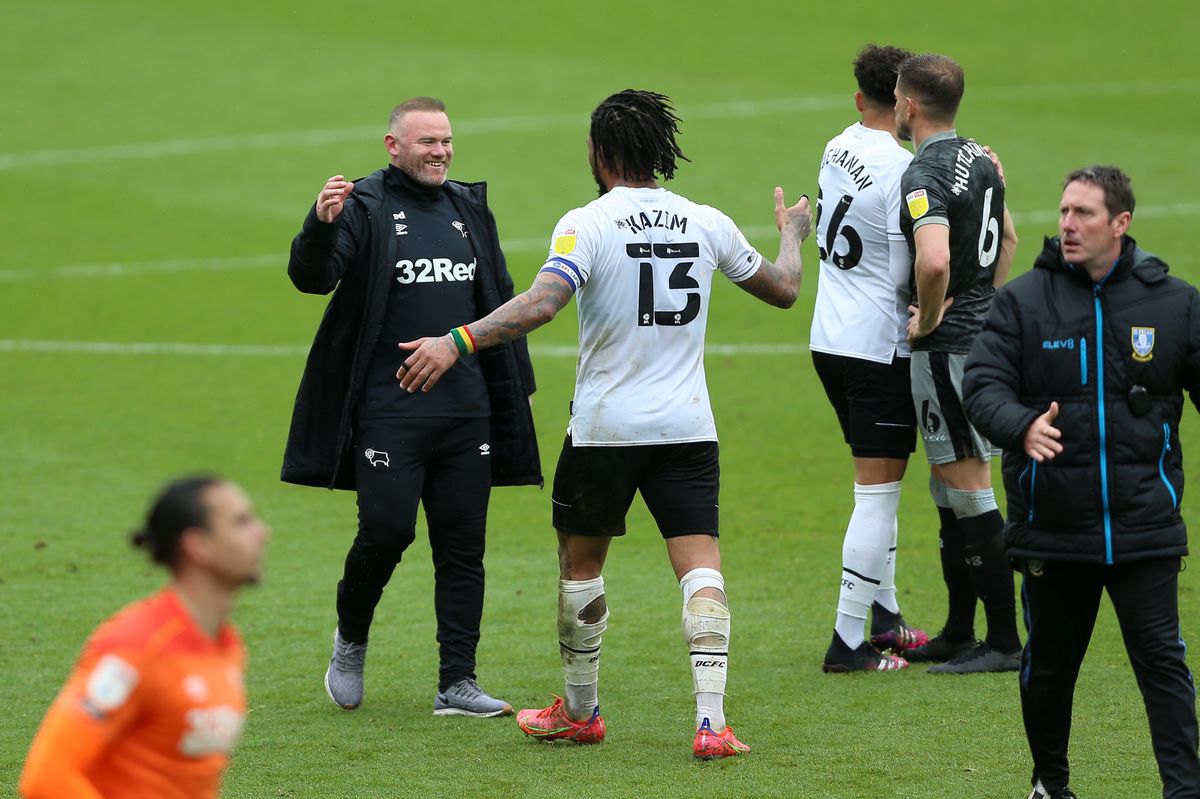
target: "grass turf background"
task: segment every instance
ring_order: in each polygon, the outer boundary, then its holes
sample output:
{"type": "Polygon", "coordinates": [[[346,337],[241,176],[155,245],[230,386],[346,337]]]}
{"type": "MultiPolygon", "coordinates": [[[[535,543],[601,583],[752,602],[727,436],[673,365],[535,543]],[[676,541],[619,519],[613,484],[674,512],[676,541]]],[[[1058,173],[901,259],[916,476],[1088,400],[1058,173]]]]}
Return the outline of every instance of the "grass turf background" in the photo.
{"type": "MultiPolygon", "coordinates": [[[[1193,53],[1200,17],[1185,3],[1012,3],[992,8],[933,1],[916,10],[875,2],[821,8],[750,0],[739,4],[470,2],[439,8],[365,2],[323,7],[282,2],[178,4],[49,1],[3,8],[0,173],[9,195],[0,208],[0,593],[0,786],[14,786],[29,740],[89,630],[120,606],[160,584],[162,577],[123,543],[150,493],[170,474],[214,468],[245,485],[274,529],[266,585],[244,594],[237,616],[250,650],[250,717],[224,789],[232,797],[369,796],[816,796],[1025,795],[1029,767],[1013,675],[940,680],[917,669],[895,675],[829,677],[818,670],[833,620],[841,538],[851,501],[849,460],[806,353],[708,356],[709,387],[722,436],[724,564],[735,619],[728,713],[754,754],[745,761],[697,764],[689,758],[691,695],[678,624],[678,594],[658,536],[639,502],[605,572],[613,619],[604,649],[601,695],[611,734],[602,747],[572,749],[524,741],[510,720],[432,719],[436,669],[428,547],[418,537],[383,599],[371,643],[366,704],[354,714],[335,711],[320,686],[333,619],[333,589],[354,525],[353,495],[280,485],[277,469],[297,379],[325,300],[295,293],[284,275],[288,242],[328,174],[363,175],[386,162],[381,140],[390,106],[415,93],[446,98],[457,138],[453,177],[487,180],[517,286],[529,284],[557,216],[595,195],[584,154],[587,112],[608,93],[630,86],[669,93],[683,116],[685,163],[670,188],[726,211],[773,257],[771,187],[812,194],[823,143],[853,120],[851,60],[861,43],[879,41],[957,56],[968,78],[958,130],[993,145],[1004,159],[1021,242],[1013,274],[1024,272],[1054,222],[1062,174],[1088,162],[1118,162],[1133,175],[1140,205],[1132,233],[1186,279],[1200,280],[1194,253],[1200,75],[1193,53]],[[29,352],[28,341],[263,345],[293,348],[278,356],[29,352]]],[[[490,514],[488,601],[479,656],[482,683],[519,706],[543,704],[562,683],[553,633],[556,567],[546,491],[497,489],[490,514]]],[[[1072,754],[1075,789],[1084,797],[1148,797],[1159,793],[1139,696],[1106,601],[1077,692],[1072,754]]],[[[933,513],[917,458],[902,496],[899,579],[906,616],[935,630],[944,611],[933,513]]],[[[766,308],[717,278],[708,339],[711,344],[805,344],[816,284],[816,251],[808,242],[803,296],[791,312],[766,308]]],[[[534,410],[549,478],[566,420],[574,363],[549,349],[575,343],[573,311],[533,336],[540,387],[534,410]]],[[[1180,577],[1184,636],[1194,637],[1200,601],[1192,572],[1180,577]]],[[[1197,423],[1184,423],[1185,467],[1196,474],[1197,423]]]]}

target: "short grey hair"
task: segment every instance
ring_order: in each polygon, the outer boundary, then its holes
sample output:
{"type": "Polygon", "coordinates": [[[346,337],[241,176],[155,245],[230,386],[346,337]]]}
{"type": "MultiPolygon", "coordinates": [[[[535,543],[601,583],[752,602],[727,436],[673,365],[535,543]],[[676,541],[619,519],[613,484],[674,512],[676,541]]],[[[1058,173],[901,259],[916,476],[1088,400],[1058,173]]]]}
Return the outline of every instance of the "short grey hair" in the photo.
{"type": "Polygon", "coordinates": [[[404,101],[395,107],[392,111],[389,118],[389,131],[396,131],[405,115],[411,111],[445,112],[446,106],[442,100],[436,98],[424,96],[419,96],[404,101]]]}

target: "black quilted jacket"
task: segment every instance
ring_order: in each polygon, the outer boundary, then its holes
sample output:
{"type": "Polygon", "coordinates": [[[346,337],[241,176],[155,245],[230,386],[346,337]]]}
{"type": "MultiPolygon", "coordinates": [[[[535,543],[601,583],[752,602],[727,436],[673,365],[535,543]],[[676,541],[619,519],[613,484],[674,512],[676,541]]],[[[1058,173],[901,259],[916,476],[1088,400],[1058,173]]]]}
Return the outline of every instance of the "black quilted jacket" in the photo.
{"type": "Polygon", "coordinates": [[[1148,557],[1187,554],[1186,529],[1179,510],[1185,488],[1179,430],[1185,389],[1195,402],[1200,384],[1200,295],[1192,285],[1167,275],[1168,266],[1126,236],[1116,266],[1103,281],[1094,284],[1086,272],[1063,262],[1057,238],[1048,239],[1032,270],[998,291],[982,333],[977,338],[966,361],[963,384],[965,409],[978,429],[1004,450],[1003,471],[1007,502],[1006,540],[1010,556],[1113,564],[1148,557]],[[1054,425],[1062,431],[1063,453],[1039,465],[1024,453],[1023,438],[1034,418],[1046,411],[1053,400],[1061,407],[1054,425]]]}
{"type": "MultiPolygon", "coordinates": [[[[283,482],[353,490],[355,486],[353,459],[346,456],[353,441],[354,412],[387,305],[387,292],[395,258],[388,255],[394,241],[392,220],[380,211],[390,177],[386,168],[358,181],[336,223],[320,223],[312,209],[292,244],[288,273],[295,287],[307,293],[324,294],[334,292],[316,334],[298,390],[281,473],[283,482]]],[[[491,404],[493,485],[543,484],[539,455],[528,398],[536,389],[526,341],[522,338],[478,353],[491,404]]],[[[449,181],[442,185],[470,230],[487,233],[470,237],[478,266],[475,278],[477,312],[482,318],[515,294],[486,198],[486,184],[449,181]]]]}

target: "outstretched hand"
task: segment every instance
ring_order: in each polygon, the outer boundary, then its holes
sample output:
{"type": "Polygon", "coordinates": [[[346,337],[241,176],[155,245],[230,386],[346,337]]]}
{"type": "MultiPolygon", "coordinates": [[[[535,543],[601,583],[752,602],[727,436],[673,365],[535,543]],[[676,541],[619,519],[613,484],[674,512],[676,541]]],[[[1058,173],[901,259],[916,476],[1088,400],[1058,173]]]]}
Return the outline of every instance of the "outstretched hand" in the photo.
{"type": "Polygon", "coordinates": [[[801,242],[809,236],[812,229],[812,216],[807,195],[802,195],[797,203],[791,207],[785,206],[784,191],[781,187],[775,187],[774,193],[775,203],[775,216],[777,228],[782,232],[789,223],[798,224],[799,238],[801,242]]]}
{"type": "Polygon", "coordinates": [[[458,349],[452,337],[448,334],[440,337],[427,337],[408,342],[400,342],[398,345],[401,350],[415,350],[402,364],[396,374],[402,388],[411,394],[419,388],[423,392],[428,392],[434,387],[440,378],[459,358],[458,349]]]}
{"type": "Polygon", "coordinates": [[[1059,406],[1057,402],[1051,402],[1049,409],[1035,419],[1026,432],[1024,440],[1024,448],[1026,453],[1038,463],[1050,460],[1063,451],[1063,446],[1060,442],[1061,431],[1051,425],[1059,413],[1059,406]]]}
{"type": "Polygon", "coordinates": [[[336,175],[329,178],[318,196],[315,207],[318,219],[324,223],[331,223],[337,219],[344,207],[344,202],[354,188],[354,182],[346,181],[343,175],[336,175]]]}

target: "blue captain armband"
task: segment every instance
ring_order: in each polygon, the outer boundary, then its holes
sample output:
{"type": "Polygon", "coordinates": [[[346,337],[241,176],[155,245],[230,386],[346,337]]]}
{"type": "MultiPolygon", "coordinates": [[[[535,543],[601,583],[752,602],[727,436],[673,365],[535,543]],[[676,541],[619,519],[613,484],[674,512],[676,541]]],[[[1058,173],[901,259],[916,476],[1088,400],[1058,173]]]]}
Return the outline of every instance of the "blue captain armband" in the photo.
{"type": "Polygon", "coordinates": [[[573,292],[579,291],[585,281],[576,266],[566,259],[558,257],[551,257],[539,271],[539,274],[548,273],[556,275],[567,281],[573,292]]]}

